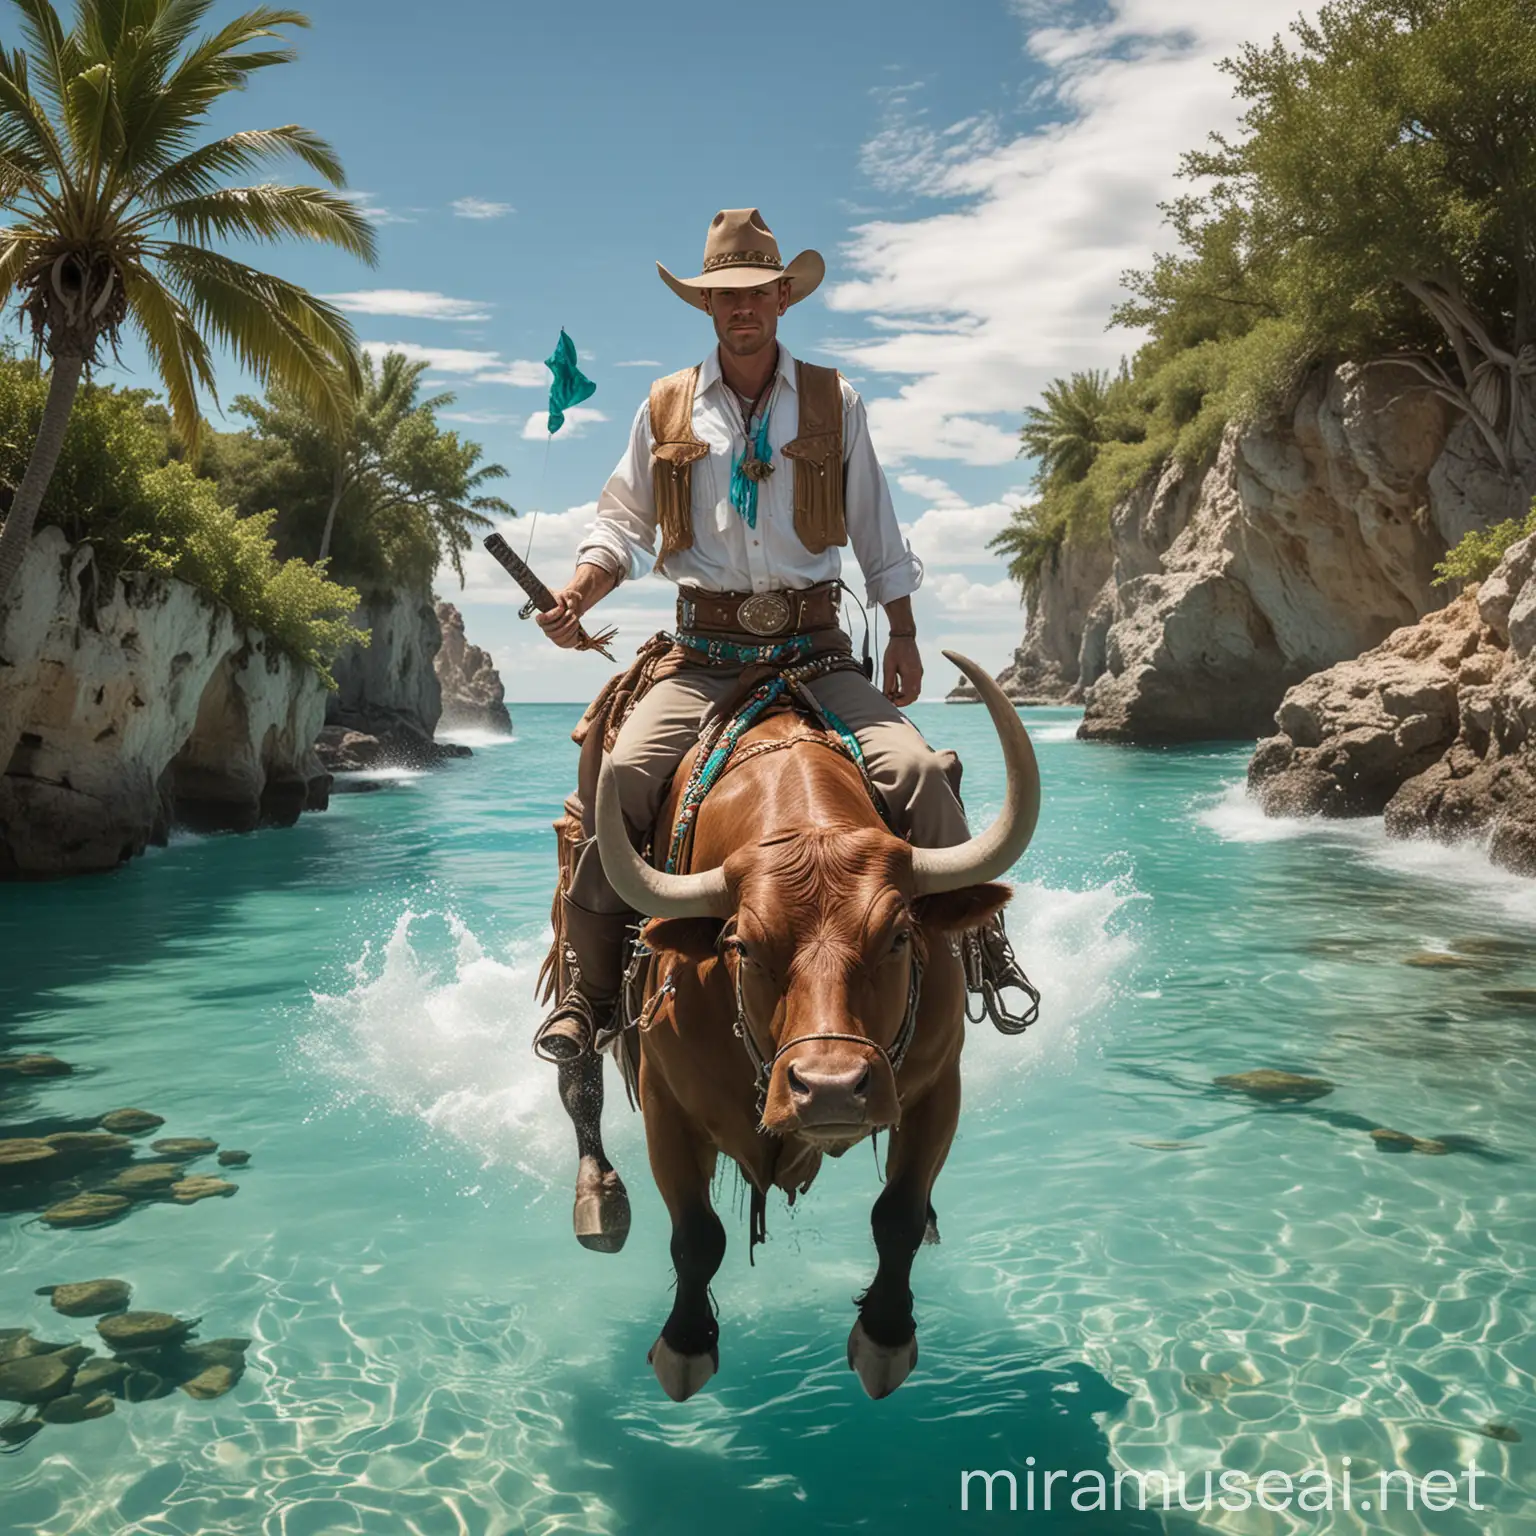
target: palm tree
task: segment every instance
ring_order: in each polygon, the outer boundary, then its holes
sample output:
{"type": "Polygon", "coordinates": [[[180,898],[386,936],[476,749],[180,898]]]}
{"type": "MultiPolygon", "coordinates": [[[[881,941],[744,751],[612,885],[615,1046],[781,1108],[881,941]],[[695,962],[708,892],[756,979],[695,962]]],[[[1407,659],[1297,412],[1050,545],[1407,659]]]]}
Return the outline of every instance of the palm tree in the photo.
{"type": "Polygon", "coordinates": [[[430,365],[390,351],[377,367],[366,353],[361,358],[361,384],[341,428],[317,423],[301,398],[282,388],[271,389],[265,402],[241,395],[234,402],[235,410],[249,419],[262,436],[285,445],[294,462],[313,475],[324,477],[326,510],[315,559],[328,558],[339,514],[377,532],[401,515],[411,518],[441,558],[449,558],[463,584],[462,555],[473,546],[473,530],[494,526],[487,513],[515,516],[512,506],[483,490],[488,481],[507,475],[501,464],[480,464],[481,446],[439,428],[435,414],[456,402],[451,391],[419,400],[419,381],[430,365]]]}
{"type": "Polygon", "coordinates": [[[38,349],[52,360],[50,387],[36,443],[0,536],[0,602],[15,578],[60,451],[80,376],[132,321],[163,384],[177,430],[194,447],[200,426],[199,387],[216,397],[210,345],[225,346],[257,379],[293,390],[324,421],[340,424],[360,380],[353,330],[339,310],[290,283],[244,264],[213,247],[224,239],[274,242],[292,236],[332,245],[374,263],[374,231],[353,202],[337,191],[305,185],[226,186],[223,180],[292,156],[338,190],[345,185],[341,164],[329,144],[299,125],[239,132],[197,144],[198,132],[213,104],[259,71],[295,58],[278,29],[309,25],[300,12],[262,6],[208,33],[194,35],[214,0],[77,0],[70,31],[47,0],[15,0],[28,51],[0,49],[0,200],[16,218],[0,232],[0,303],[17,295],[38,349]]]}
{"type": "Polygon", "coordinates": [[[1092,465],[1099,446],[1109,437],[1107,421],[1111,406],[1111,377],[1106,370],[1075,372],[1067,379],[1054,379],[1043,392],[1044,406],[1028,406],[1020,435],[1023,446],[1037,459],[1036,484],[1043,489],[1049,482],[1070,483],[1084,479],[1092,465]]]}

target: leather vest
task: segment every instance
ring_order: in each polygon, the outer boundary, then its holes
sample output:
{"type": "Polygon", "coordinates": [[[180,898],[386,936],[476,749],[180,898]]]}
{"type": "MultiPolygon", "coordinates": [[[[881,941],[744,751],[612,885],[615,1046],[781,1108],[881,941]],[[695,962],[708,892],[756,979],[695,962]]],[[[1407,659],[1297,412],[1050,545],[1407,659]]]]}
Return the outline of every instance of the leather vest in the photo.
{"type": "MultiPolygon", "coordinates": [[[[843,402],[838,370],[795,360],[800,434],[781,448],[782,456],[794,463],[793,520],[797,537],[813,555],[847,543],[842,430],[843,402]]],[[[693,544],[691,473],[693,464],[708,454],[710,446],[697,438],[692,427],[693,404],[700,367],[696,365],[656,381],[651,387],[649,408],[653,443],[651,463],[653,492],[661,541],[657,563],[693,544]]]]}

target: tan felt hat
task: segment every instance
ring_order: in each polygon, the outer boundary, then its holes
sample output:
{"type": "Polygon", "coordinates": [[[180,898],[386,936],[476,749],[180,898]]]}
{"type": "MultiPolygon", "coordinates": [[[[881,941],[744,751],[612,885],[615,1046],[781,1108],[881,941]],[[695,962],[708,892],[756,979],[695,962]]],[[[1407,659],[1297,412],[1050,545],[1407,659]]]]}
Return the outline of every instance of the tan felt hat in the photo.
{"type": "Polygon", "coordinates": [[[757,208],[722,210],[714,216],[707,235],[702,273],[696,278],[678,278],[658,262],[658,272],[665,283],[684,300],[697,308],[705,309],[704,289],[756,287],[780,277],[790,283],[790,304],[798,302],[816,289],[825,274],[825,264],[819,252],[807,249],[786,266],[782,263],[777,243],[757,208]]]}

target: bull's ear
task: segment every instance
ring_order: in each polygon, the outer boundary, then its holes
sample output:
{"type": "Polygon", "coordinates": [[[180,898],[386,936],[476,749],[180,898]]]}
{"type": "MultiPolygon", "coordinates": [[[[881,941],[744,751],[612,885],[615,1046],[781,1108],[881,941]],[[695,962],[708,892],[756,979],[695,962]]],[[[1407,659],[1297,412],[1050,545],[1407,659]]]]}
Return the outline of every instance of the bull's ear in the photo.
{"type": "Polygon", "coordinates": [[[1011,887],[1000,883],[983,883],[948,892],[921,897],[914,902],[914,914],[923,927],[934,932],[959,932],[981,927],[1002,910],[1013,894],[1011,887]]]}
{"type": "Polygon", "coordinates": [[[646,944],[654,950],[665,950],[682,955],[687,960],[698,962],[714,957],[724,922],[717,917],[652,919],[646,926],[642,936],[646,944]]]}

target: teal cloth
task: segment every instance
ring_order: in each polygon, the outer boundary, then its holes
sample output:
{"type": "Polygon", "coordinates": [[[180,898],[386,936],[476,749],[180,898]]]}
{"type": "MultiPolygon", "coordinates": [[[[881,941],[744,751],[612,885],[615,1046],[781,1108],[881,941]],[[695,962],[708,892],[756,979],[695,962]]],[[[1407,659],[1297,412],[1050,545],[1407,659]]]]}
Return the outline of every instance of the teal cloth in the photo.
{"type": "MultiPolygon", "coordinates": [[[[755,529],[757,516],[759,482],[748,477],[743,470],[748,451],[744,448],[741,454],[733,458],[729,497],[731,504],[750,528],[755,529]]],[[[752,448],[756,458],[766,464],[771,462],[772,452],[768,438],[770,412],[765,412],[752,448]]]]}
{"type": "Polygon", "coordinates": [[[592,397],[596,388],[595,383],[584,376],[577,366],[577,355],[574,343],[562,327],[556,349],[544,362],[553,375],[549,392],[548,431],[551,435],[559,431],[564,422],[566,409],[592,397]]]}

